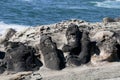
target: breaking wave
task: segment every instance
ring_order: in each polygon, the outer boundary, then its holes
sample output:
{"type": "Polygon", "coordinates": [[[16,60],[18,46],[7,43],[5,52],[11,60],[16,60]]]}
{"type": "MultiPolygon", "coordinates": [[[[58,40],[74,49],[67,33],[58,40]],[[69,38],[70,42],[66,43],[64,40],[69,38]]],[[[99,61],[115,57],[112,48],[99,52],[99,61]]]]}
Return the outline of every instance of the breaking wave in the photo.
{"type": "Polygon", "coordinates": [[[16,30],[17,31],[22,31],[22,30],[27,28],[32,26],[19,25],[15,24],[7,24],[1,21],[0,24],[0,34],[4,34],[5,30],[9,28],[12,28],[16,30]]]}
{"type": "Polygon", "coordinates": [[[91,2],[96,4],[94,5],[98,7],[111,8],[120,9],[120,0],[104,0],[106,1],[98,2],[91,2]]]}

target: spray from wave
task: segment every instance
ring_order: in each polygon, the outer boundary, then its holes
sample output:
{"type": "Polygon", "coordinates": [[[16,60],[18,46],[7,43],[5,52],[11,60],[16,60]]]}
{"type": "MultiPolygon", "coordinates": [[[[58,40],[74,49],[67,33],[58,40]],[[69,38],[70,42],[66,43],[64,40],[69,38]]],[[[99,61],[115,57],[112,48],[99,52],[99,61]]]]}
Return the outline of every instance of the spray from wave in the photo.
{"type": "Polygon", "coordinates": [[[3,33],[7,30],[5,29],[11,28],[15,29],[17,31],[21,31],[29,27],[32,27],[30,26],[21,25],[13,24],[7,24],[1,21],[0,24],[0,34],[5,34],[3,33]]]}
{"type": "Polygon", "coordinates": [[[109,8],[120,9],[120,0],[104,0],[106,1],[98,2],[91,2],[96,4],[95,5],[95,6],[100,7],[109,8]]]}

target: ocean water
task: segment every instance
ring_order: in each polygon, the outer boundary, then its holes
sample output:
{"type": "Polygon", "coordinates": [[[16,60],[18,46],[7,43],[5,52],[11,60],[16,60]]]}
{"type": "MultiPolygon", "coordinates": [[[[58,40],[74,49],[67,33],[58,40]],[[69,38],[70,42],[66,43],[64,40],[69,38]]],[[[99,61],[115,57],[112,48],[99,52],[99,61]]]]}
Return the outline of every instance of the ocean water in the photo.
{"type": "Polygon", "coordinates": [[[81,19],[92,22],[98,22],[102,20],[102,18],[107,17],[120,17],[120,0],[0,0],[0,33],[3,33],[6,28],[10,28],[11,27],[17,29],[15,30],[20,30],[23,28],[33,26],[46,24],[50,24],[58,22],[63,20],[76,19],[81,19]]]}

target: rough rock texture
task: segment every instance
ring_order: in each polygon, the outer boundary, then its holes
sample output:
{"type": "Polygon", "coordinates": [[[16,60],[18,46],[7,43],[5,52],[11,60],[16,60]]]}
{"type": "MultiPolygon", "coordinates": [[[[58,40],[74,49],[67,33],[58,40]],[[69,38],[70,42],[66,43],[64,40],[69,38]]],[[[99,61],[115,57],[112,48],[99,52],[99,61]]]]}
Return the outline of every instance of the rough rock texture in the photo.
{"type": "Polygon", "coordinates": [[[24,45],[23,43],[19,42],[6,42],[5,47],[6,47],[6,51],[5,58],[3,60],[6,65],[7,70],[6,68],[6,70],[12,72],[16,72],[27,71],[38,70],[41,65],[42,67],[42,63],[38,60],[37,59],[35,56],[36,51],[35,50],[35,49],[30,46],[24,45]]]}
{"type": "Polygon", "coordinates": [[[109,22],[115,22],[115,20],[109,17],[105,17],[107,18],[103,18],[103,23],[105,23],[105,24],[109,22]]]}
{"type": "Polygon", "coordinates": [[[65,66],[65,61],[63,53],[61,50],[57,49],[56,43],[51,40],[53,39],[49,36],[45,35],[43,35],[40,40],[40,45],[39,43],[40,49],[44,58],[45,66],[48,68],[55,70],[60,70],[64,68],[65,66]]]}
{"type": "Polygon", "coordinates": [[[81,51],[79,55],[80,60],[81,64],[84,64],[89,62],[91,58],[91,53],[90,52],[92,45],[92,44],[89,37],[89,33],[85,31],[84,31],[82,36],[81,43],[82,44],[81,47],[81,51]]]}
{"type": "Polygon", "coordinates": [[[80,41],[82,37],[82,32],[79,30],[78,26],[74,24],[70,24],[67,29],[66,32],[67,44],[63,46],[62,51],[65,52],[69,52],[70,55],[79,55],[81,50],[81,42],[80,41]]]}
{"type": "MultiPolygon", "coordinates": [[[[81,48],[80,51],[82,52],[79,52],[79,55],[69,55],[67,58],[67,66],[73,66],[71,67],[76,66],[80,66],[81,64],[85,64],[89,62],[91,58],[91,52],[90,54],[91,50],[91,46],[93,46],[91,44],[93,43],[90,42],[89,33],[85,31],[83,31],[82,34],[81,38],[82,37],[80,41],[79,42],[81,43],[80,48],[81,48]]],[[[73,52],[72,50],[72,53],[76,53],[77,51],[78,50],[74,50],[73,52]]],[[[74,48],[73,47],[73,49],[74,49],[74,48]]],[[[79,51],[79,48],[78,49],[79,51]]]]}
{"type": "Polygon", "coordinates": [[[5,65],[3,61],[3,60],[5,56],[5,52],[0,52],[0,74],[4,72],[5,70],[5,65]]]}
{"type": "Polygon", "coordinates": [[[2,37],[1,39],[0,37],[0,43],[3,43],[9,40],[16,32],[14,29],[10,28],[8,28],[5,33],[2,37]]]}
{"type": "Polygon", "coordinates": [[[119,60],[118,56],[119,58],[118,54],[119,56],[119,48],[120,50],[119,46],[119,42],[117,41],[118,37],[116,35],[115,37],[115,32],[113,31],[114,32],[110,31],[100,31],[96,33],[91,39],[91,40],[96,41],[96,45],[100,51],[101,52],[97,54],[99,54],[99,56],[95,55],[93,56],[91,62],[94,63],[96,62],[92,62],[97,60],[101,62],[102,61],[107,61],[111,62],[114,61],[118,61],[119,60]]]}
{"type": "MultiPolygon", "coordinates": [[[[89,36],[91,41],[95,41],[96,43],[100,41],[101,43],[101,41],[106,42],[101,44],[105,45],[107,41],[110,41],[106,44],[110,45],[108,47],[108,49],[110,49],[111,44],[109,43],[114,43],[113,40],[114,39],[115,39],[115,43],[119,44],[120,43],[119,34],[118,34],[120,30],[120,22],[108,22],[104,24],[103,22],[99,22],[93,23],[87,22],[80,20],[69,20],[67,21],[63,21],[59,23],[48,25],[43,25],[35,27],[31,27],[20,32],[16,32],[9,40],[9,41],[16,42],[21,42],[36,48],[40,42],[41,35],[45,34],[52,37],[53,41],[56,42],[58,49],[62,49],[63,45],[66,44],[67,44],[67,40],[65,34],[69,24],[73,23],[79,26],[80,31],[84,31],[84,30],[89,32],[89,36]],[[110,33],[105,35],[107,36],[104,37],[104,34],[96,35],[101,31],[105,32],[106,31],[110,33]],[[98,38],[96,39],[92,39],[96,37],[94,36],[98,36],[98,38]],[[112,36],[112,38],[108,37],[111,36],[112,36]],[[105,38],[105,40],[103,39],[105,38]],[[108,39],[109,38],[111,39],[108,39]]],[[[117,79],[119,80],[120,78],[120,63],[118,62],[107,62],[107,60],[102,62],[100,61],[104,58],[101,58],[98,54],[96,55],[95,55],[92,60],[94,61],[96,60],[96,63],[93,67],[92,65],[91,67],[89,62],[88,65],[84,66],[82,66],[75,68],[66,68],[60,71],[54,71],[46,69],[40,69],[40,70],[36,72],[40,74],[41,75],[36,76],[36,78],[39,77],[39,79],[48,80],[102,80],[106,79],[107,80],[112,79],[116,80],[117,79]],[[99,62],[97,63],[97,60],[99,62]]],[[[4,73],[0,75],[1,80],[9,80],[13,77],[14,78],[13,75],[7,75],[4,73]]],[[[3,51],[4,51],[4,46],[0,45],[0,50],[3,51]]],[[[98,44],[95,44],[99,49],[105,51],[99,46],[96,45],[98,44]]],[[[116,50],[115,52],[116,55],[116,51],[118,56],[120,51],[118,50],[116,50]]],[[[96,54],[96,52],[99,52],[101,55],[101,52],[97,51],[95,51],[91,54],[96,54]]],[[[23,80],[25,80],[25,78],[29,80],[29,77],[27,76],[25,76],[23,80]]],[[[28,75],[33,77],[33,75],[35,73],[32,73],[28,75]]],[[[116,48],[116,47],[113,47],[111,49],[114,51],[116,48]]],[[[41,54],[41,52],[38,47],[39,54],[41,54]]],[[[117,49],[120,47],[117,45],[117,49]]],[[[112,46],[114,46],[114,44],[112,44],[112,46]]],[[[24,74],[22,76],[20,75],[21,78],[24,74]]],[[[34,78],[32,79],[35,79],[35,75],[34,78]]],[[[18,80],[20,80],[21,79],[16,79],[18,80]]],[[[106,54],[105,52],[104,56],[106,54]]],[[[14,75],[18,76],[15,74],[14,74],[14,75]]],[[[16,80],[15,79],[11,79],[14,80],[16,80]]]]}

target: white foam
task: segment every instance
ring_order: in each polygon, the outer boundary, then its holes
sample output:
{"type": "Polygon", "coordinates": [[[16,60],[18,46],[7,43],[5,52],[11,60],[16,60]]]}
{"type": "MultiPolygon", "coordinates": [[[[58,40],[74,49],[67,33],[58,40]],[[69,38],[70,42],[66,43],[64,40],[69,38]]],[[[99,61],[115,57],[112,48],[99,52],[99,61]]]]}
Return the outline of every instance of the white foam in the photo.
{"type": "MultiPolygon", "coordinates": [[[[18,1],[22,1],[30,3],[35,3],[39,0],[20,0],[18,1]]],[[[44,4],[51,2],[50,0],[40,0],[38,1],[44,4]]]]}
{"type": "Polygon", "coordinates": [[[106,1],[98,2],[91,2],[96,4],[95,5],[95,6],[100,7],[109,8],[113,8],[120,9],[120,0],[104,0],[106,1]]]}
{"type": "Polygon", "coordinates": [[[65,8],[69,9],[89,9],[87,7],[83,6],[72,6],[68,7],[65,8]]]}
{"type": "Polygon", "coordinates": [[[30,2],[33,0],[24,0],[22,1],[30,2]]]}
{"type": "Polygon", "coordinates": [[[3,22],[0,22],[0,34],[2,34],[7,30],[5,29],[11,28],[15,29],[17,31],[21,31],[29,27],[32,27],[30,26],[21,25],[13,24],[7,24],[3,22]]]}

